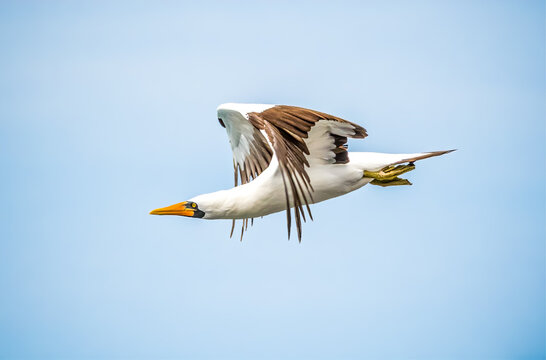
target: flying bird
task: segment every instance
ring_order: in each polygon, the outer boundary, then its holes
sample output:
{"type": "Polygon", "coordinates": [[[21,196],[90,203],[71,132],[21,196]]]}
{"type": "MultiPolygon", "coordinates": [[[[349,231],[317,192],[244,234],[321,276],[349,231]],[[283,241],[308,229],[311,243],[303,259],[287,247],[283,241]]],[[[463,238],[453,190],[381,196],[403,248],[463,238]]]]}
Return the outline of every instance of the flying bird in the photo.
{"type": "Polygon", "coordinates": [[[231,236],[237,219],[242,219],[241,240],[249,221],[253,224],[253,219],[286,210],[289,239],[293,212],[296,225],[298,240],[302,238],[302,220],[313,219],[309,205],[346,194],[369,184],[385,187],[391,186],[412,185],[409,181],[398,176],[414,169],[416,161],[449,153],[453,150],[406,154],[394,154],[367,152],[348,152],[347,138],[362,139],[367,136],[366,130],[359,125],[326,113],[294,106],[279,105],[226,103],[219,106],[217,110],[219,124],[226,129],[233,154],[234,174],[234,188],[200,195],[186,201],[151,211],[154,215],[176,215],[206,219],[232,219],[231,236]]]}

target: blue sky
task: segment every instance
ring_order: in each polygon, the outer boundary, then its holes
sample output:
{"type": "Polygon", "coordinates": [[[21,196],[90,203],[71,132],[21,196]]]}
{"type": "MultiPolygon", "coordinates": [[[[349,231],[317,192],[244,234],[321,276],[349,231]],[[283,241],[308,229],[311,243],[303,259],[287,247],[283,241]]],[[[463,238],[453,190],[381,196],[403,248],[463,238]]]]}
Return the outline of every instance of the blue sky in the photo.
{"type": "Polygon", "coordinates": [[[0,210],[0,358],[52,359],[175,358],[200,359],[504,359],[545,357],[545,214],[545,6],[543,1],[185,2],[3,1],[0,5],[0,147],[2,206],[0,210]],[[233,185],[229,141],[216,119],[215,108],[223,102],[277,103],[304,106],[337,115],[367,127],[369,138],[349,143],[352,151],[412,152],[459,148],[455,153],[421,162],[409,176],[413,187],[371,187],[313,206],[314,222],[305,224],[303,242],[287,241],[284,213],[257,220],[242,242],[228,237],[230,222],[147,215],[153,209],[233,185]]]}

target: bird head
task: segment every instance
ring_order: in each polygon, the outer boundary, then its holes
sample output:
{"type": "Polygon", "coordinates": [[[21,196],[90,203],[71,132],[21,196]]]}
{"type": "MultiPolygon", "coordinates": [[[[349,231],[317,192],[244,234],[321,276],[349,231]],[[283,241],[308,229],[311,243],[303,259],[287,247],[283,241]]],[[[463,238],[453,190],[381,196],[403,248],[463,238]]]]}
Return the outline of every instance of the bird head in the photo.
{"type": "Polygon", "coordinates": [[[151,211],[150,214],[157,215],[175,215],[191,217],[198,218],[202,218],[205,216],[205,212],[199,209],[199,207],[196,202],[190,201],[185,201],[180,203],[169,206],[163,208],[159,208],[151,211]]]}

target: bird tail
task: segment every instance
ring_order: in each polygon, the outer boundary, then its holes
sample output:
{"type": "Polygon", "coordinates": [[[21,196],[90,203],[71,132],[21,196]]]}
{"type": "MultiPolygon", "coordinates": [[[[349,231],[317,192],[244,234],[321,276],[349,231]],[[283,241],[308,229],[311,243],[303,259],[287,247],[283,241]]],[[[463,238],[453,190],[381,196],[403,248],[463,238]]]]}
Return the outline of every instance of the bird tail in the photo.
{"type": "Polygon", "coordinates": [[[412,185],[407,179],[397,177],[402,174],[410,171],[415,168],[414,162],[420,160],[445,154],[455,150],[448,150],[446,151],[438,151],[421,153],[407,154],[396,154],[374,153],[367,152],[349,153],[350,163],[359,168],[363,171],[363,178],[370,178],[370,183],[374,185],[384,186],[405,185],[412,185]]]}
{"type": "Polygon", "coordinates": [[[408,154],[392,154],[384,153],[362,152],[351,152],[349,155],[350,163],[364,170],[373,171],[378,171],[390,165],[395,165],[407,163],[412,163],[419,160],[442,155],[455,151],[456,150],[448,150],[446,151],[438,151],[418,153],[408,154]]]}

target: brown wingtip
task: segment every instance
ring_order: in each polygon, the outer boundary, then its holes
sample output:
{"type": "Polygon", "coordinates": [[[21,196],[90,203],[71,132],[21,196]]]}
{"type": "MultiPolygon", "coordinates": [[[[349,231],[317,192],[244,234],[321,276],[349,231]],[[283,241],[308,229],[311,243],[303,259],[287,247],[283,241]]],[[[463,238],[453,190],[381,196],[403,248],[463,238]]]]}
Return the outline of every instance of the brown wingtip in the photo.
{"type": "Polygon", "coordinates": [[[450,149],[452,150],[436,151],[424,153],[424,155],[418,156],[411,158],[404,159],[391,164],[392,165],[400,164],[408,162],[412,162],[432,157],[443,155],[458,150],[456,149],[450,149]]]}
{"type": "Polygon", "coordinates": [[[453,152],[457,150],[458,149],[452,149],[450,150],[435,151],[429,152],[427,154],[428,156],[426,157],[431,157],[438,156],[453,152]]]}
{"type": "Polygon", "coordinates": [[[365,128],[362,127],[355,124],[352,125],[355,125],[355,135],[352,136],[352,138],[361,139],[363,139],[368,136],[368,134],[365,128]]]}

